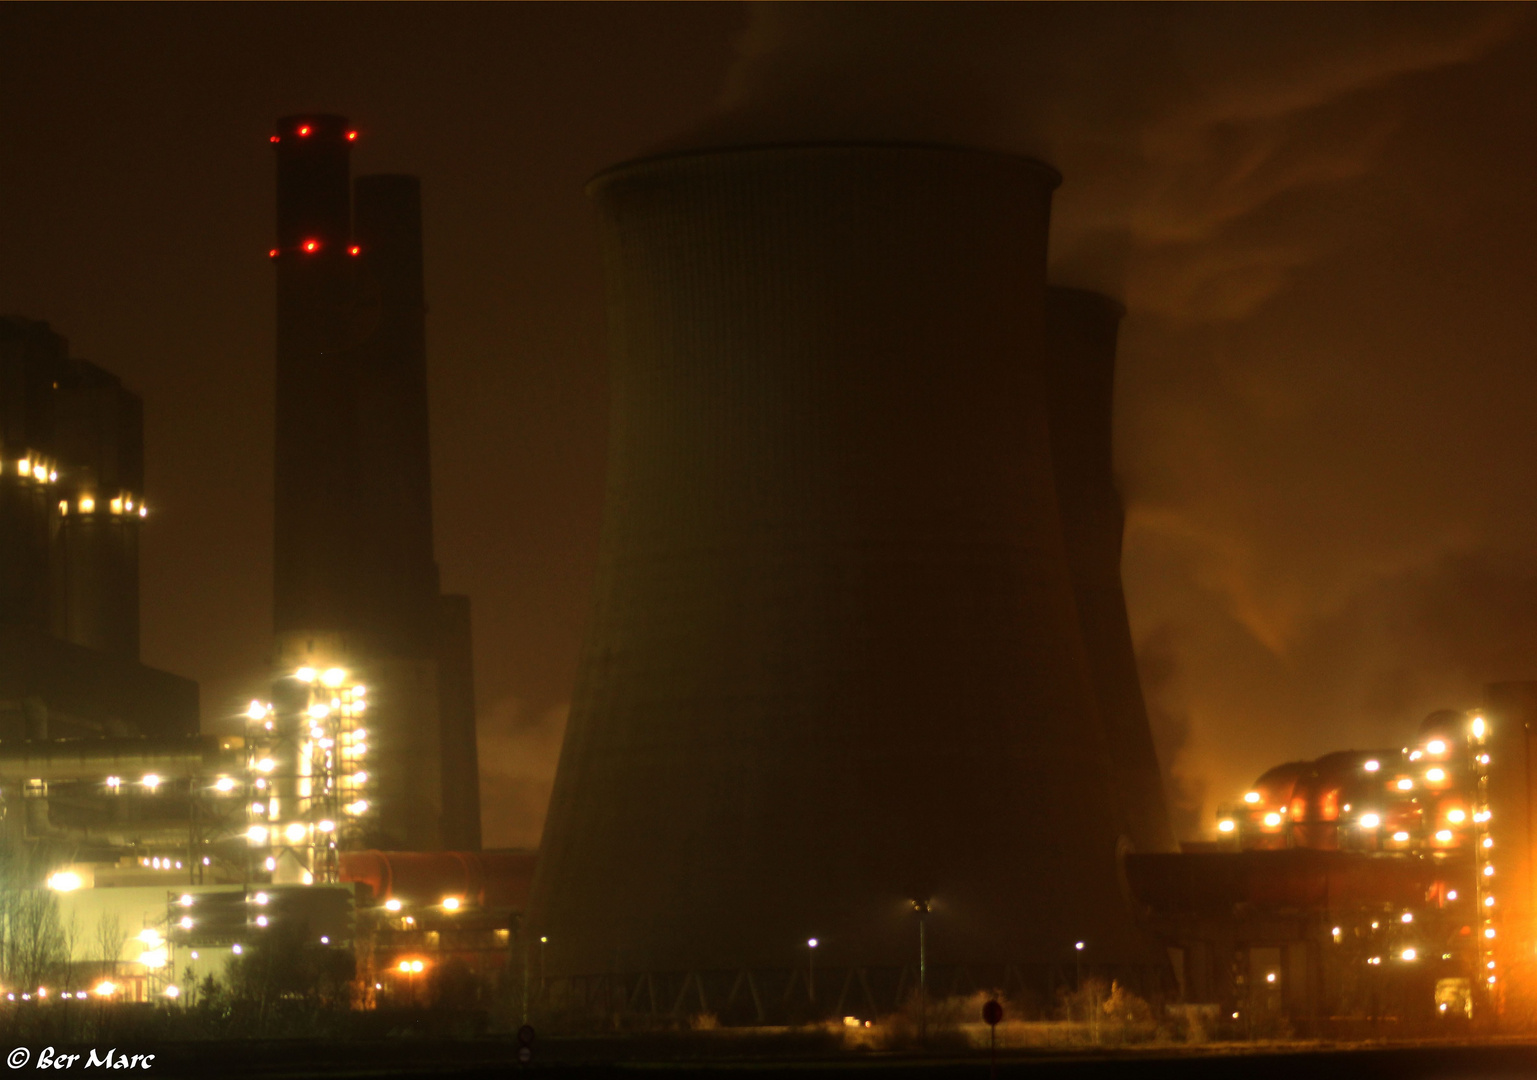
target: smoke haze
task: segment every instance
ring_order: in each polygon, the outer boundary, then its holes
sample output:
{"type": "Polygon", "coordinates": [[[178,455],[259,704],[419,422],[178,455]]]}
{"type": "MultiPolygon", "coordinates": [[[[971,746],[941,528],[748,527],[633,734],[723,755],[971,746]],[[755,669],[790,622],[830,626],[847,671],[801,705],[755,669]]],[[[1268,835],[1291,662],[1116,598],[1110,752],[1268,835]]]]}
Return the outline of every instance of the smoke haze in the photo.
{"type": "Polygon", "coordinates": [[[1520,9],[1463,5],[758,5],[717,115],[682,144],[882,138],[976,145],[1042,157],[1065,174],[1053,212],[1053,279],[1110,292],[1128,303],[1119,364],[1116,458],[1129,513],[1124,566],[1133,627],[1178,829],[1189,839],[1206,829],[1214,808],[1270,765],[1351,745],[1397,745],[1432,707],[1474,705],[1483,681],[1537,677],[1537,517],[1531,508],[1537,484],[1527,440],[1533,393],[1530,243],[1537,219],[1511,177],[1531,174],[1533,136],[1505,121],[1532,108],[1531,29],[1520,9]]]}

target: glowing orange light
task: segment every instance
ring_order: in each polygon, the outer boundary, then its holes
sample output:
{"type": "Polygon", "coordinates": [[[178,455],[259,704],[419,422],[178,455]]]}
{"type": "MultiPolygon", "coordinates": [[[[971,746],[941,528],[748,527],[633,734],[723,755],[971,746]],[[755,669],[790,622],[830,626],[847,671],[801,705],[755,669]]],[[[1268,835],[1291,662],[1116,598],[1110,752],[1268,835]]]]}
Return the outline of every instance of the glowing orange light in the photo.
{"type": "Polygon", "coordinates": [[[349,131],[346,136],[349,141],[355,141],[359,134],[355,131],[349,131]]]}
{"type": "Polygon", "coordinates": [[[310,125],[302,125],[297,130],[297,134],[302,137],[307,137],[311,131],[310,125]]]}
{"type": "Polygon", "coordinates": [[[356,256],[360,254],[360,247],[355,245],[348,248],[349,255],[356,256]]]}
{"type": "Polygon", "coordinates": [[[275,248],[269,250],[269,258],[276,258],[280,255],[279,249],[275,248]]]}
{"type": "Polygon", "coordinates": [[[304,242],[303,247],[304,251],[312,253],[318,250],[320,246],[319,241],[311,239],[304,242]]]}
{"type": "Polygon", "coordinates": [[[278,143],[280,140],[280,136],[276,135],[272,135],[268,140],[272,143],[278,143]]]}

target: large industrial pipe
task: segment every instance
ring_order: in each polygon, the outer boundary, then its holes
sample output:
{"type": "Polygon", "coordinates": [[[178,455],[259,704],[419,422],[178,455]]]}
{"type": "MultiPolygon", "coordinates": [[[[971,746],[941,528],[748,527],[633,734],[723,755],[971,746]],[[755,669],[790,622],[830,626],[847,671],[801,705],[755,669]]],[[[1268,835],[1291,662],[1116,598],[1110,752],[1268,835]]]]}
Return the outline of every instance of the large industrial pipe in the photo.
{"type": "Polygon", "coordinates": [[[819,962],[900,968],[917,961],[915,901],[926,902],[931,963],[1060,963],[1086,940],[1100,964],[1148,960],[1116,871],[1120,821],[1063,549],[1042,382],[1046,237],[1053,169],[1003,154],[923,146],[827,145],[694,153],[619,166],[594,180],[609,276],[613,397],[608,488],[595,602],[531,900],[534,930],[549,937],[551,974],[805,967],[808,938],[820,940],[819,962]]]}
{"type": "Polygon", "coordinates": [[[53,782],[101,779],[108,776],[120,776],[126,784],[139,782],[148,773],[167,780],[220,774],[241,775],[245,772],[244,752],[239,738],[205,735],[193,737],[30,741],[0,743],[0,783],[38,779],[53,782]]]}
{"type": "Polygon", "coordinates": [[[1122,829],[1136,850],[1144,852],[1176,851],[1159,767],[1134,654],[1121,576],[1124,511],[1112,469],[1113,394],[1118,326],[1125,309],[1109,297],[1083,290],[1055,287],[1046,290],[1047,379],[1052,455],[1066,548],[1084,643],[1091,668],[1099,715],[1104,725],[1115,790],[1123,811],[1122,829]]]}

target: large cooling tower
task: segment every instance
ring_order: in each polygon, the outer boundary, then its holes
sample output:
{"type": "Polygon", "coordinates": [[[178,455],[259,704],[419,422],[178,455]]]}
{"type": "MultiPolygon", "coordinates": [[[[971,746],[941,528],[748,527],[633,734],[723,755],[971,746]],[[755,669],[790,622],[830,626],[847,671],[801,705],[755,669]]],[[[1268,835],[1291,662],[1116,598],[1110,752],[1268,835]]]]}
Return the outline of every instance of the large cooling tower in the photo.
{"type": "Polygon", "coordinates": [[[1058,512],[1042,380],[1045,253],[1053,170],[1025,159],[942,147],[823,145],[707,152],[622,165],[595,179],[610,282],[613,405],[606,515],[592,618],[542,849],[531,914],[551,974],[806,968],[808,937],[819,938],[817,965],[917,965],[915,899],[927,899],[930,964],[1072,963],[1075,940],[1100,964],[1144,959],[1117,870],[1120,813],[1082,645],[1058,512]]]}
{"type": "Polygon", "coordinates": [[[1046,290],[1047,381],[1052,451],[1067,554],[1099,712],[1106,735],[1114,784],[1126,817],[1122,828],[1138,852],[1176,851],[1132,645],[1120,572],[1125,511],[1112,472],[1112,408],[1118,324],[1125,311],[1116,301],[1091,291],[1054,287],[1046,290]]]}

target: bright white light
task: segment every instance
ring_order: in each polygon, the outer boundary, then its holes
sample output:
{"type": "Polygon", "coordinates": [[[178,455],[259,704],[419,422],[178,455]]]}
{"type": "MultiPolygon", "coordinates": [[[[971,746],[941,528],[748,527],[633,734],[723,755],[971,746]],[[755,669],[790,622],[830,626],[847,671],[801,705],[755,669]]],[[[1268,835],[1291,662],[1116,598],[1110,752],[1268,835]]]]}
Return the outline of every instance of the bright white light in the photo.
{"type": "MultiPolygon", "coordinates": [[[[451,896],[445,898],[442,903],[444,909],[451,912],[459,910],[461,902],[458,897],[451,896]]],[[[807,943],[812,947],[816,947],[816,939],[812,939],[807,943]]]]}
{"type": "Polygon", "coordinates": [[[1495,898],[1491,895],[1485,897],[1484,904],[1486,907],[1490,907],[1494,906],[1495,902],[1495,898]]]}
{"type": "Polygon", "coordinates": [[[393,912],[401,911],[402,903],[399,899],[388,899],[384,905],[387,910],[393,912]]]}
{"type": "Polygon", "coordinates": [[[1453,838],[1453,833],[1449,830],[1439,830],[1435,835],[1435,839],[1440,842],[1445,843],[1451,842],[1453,838]]]}
{"type": "Polygon", "coordinates": [[[218,778],[214,786],[216,790],[225,793],[233,791],[236,785],[235,779],[226,776],[218,778]]]}
{"type": "Polygon", "coordinates": [[[243,952],[243,946],[236,942],[232,947],[232,952],[236,955],[241,955],[243,952]]]}
{"type": "Polygon", "coordinates": [[[166,987],[165,994],[166,997],[174,1000],[179,997],[180,991],[178,987],[174,985],[166,987]]]}
{"type": "Polygon", "coordinates": [[[1461,809],[1455,808],[1448,811],[1446,816],[1447,820],[1455,824],[1462,823],[1466,818],[1466,813],[1461,809]]]}
{"type": "Polygon", "coordinates": [[[1486,849],[1492,848],[1494,841],[1489,837],[1485,837],[1481,842],[1481,846],[1486,849]]]}
{"type": "Polygon", "coordinates": [[[1494,872],[1494,867],[1491,865],[1485,865],[1482,872],[1485,877],[1493,876],[1494,872]]]}
{"type": "Polygon", "coordinates": [[[108,776],[105,781],[106,785],[107,786],[115,791],[120,787],[122,782],[120,777],[114,776],[108,776]]]}
{"type": "Polygon", "coordinates": [[[1234,831],[1236,827],[1235,822],[1230,819],[1223,819],[1218,822],[1218,831],[1224,833],[1229,833],[1234,831]]]}
{"type": "Polygon", "coordinates": [[[1398,842],[1404,842],[1409,840],[1410,834],[1406,831],[1398,831],[1393,834],[1392,839],[1398,842]]]}
{"type": "Polygon", "coordinates": [[[1362,827],[1368,829],[1375,829],[1379,827],[1381,823],[1380,816],[1373,813],[1366,813],[1360,817],[1359,822],[1362,827]]]}
{"type": "Polygon", "coordinates": [[[1431,754],[1438,755],[1445,753],[1447,748],[1446,744],[1443,740],[1437,739],[1429,742],[1426,747],[1427,751],[1431,754]]]}
{"type": "Polygon", "coordinates": [[[319,822],[317,828],[323,833],[328,833],[334,830],[335,826],[334,822],[327,819],[319,822]]]}
{"type": "Polygon", "coordinates": [[[367,783],[369,777],[367,771],[360,771],[352,776],[352,782],[357,785],[363,785],[367,783]]]}
{"type": "Polygon", "coordinates": [[[260,927],[267,927],[269,921],[266,915],[259,915],[256,919],[256,924],[260,927]]]}
{"type": "Polygon", "coordinates": [[[1401,922],[1407,924],[1413,922],[1413,914],[1410,912],[1404,912],[1401,916],[1401,922]]]}
{"type": "Polygon", "coordinates": [[[1280,814],[1272,812],[1265,815],[1263,821],[1267,827],[1275,827],[1280,825],[1282,820],[1280,814]]]}
{"type": "Polygon", "coordinates": [[[260,720],[265,718],[268,711],[265,705],[261,702],[257,700],[252,700],[247,711],[247,716],[253,720],[260,720]]]}
{"type": "Polygon", "coordinates": [[[138,961],[147,968],[154,969],[165,967],[168,962],[168,950],[162,947],[142,952],[138,961]]]}
{"type": "Polygon", "coordinates": [[[93,988],[93,992],[99,996],[104,997],[110,997],[117,989],[115,984],[109,981],[102,981],[93,988]]]}
{"type": "Polygon", "coordinates": [[[161,782],[161,778],[155,774],[146,774],[142,779],[141,783],[146,788],[152,791],[156,789],[161,782]]]}
{"type": "Polygon", "coordinates": [[[1083,951],[1086,947],[1086,943],[1082,941],[1077,941],[1079,942],[1075,942],[1075,950],[1079,951],[1083,951]]]}
{"type": "Polygon", "coordinates": [[[192,894],[182,894],[179,898],[178,902],[180,906],[189,908],[193,906],[194,900],[192,894]]]}
{"type": "Polygon", "coordinates": [[[330,706],[324,703],[316,703],[308,708],[308,715],[317,720],[326,718],[330,713],[330,706]]]}
{"type": "Polygon", "coordinates": [[[260,771],[265,772],[271,772],[275,767],[275,763],[273,759],[269,757],[261,759],[257,762],[255,767],[260,771]]]}
{"type": "Polygon", "coordinates": [[[1414,961],[1417,957],[1417,950],[1411,947],[1403,950],[1401,954],[1401,958],[1406,961],[1414,961]]]}
{"type": "Polygon", "coordinates": [[[194,924],[194,920],[189,916],[183,916],[179,921],[179,926],[184,930],[191,930],[194,924]]]}
{"type": "Polygon", "coordinates": [[[1256,791],[1248,791],[1243,798],[1245,803],[1253,805],[1259,803],[1261,799],[1260,793],[1256,791]]]}
{"type": "Polygon", "coordinates": [[[424,963],[420,960],[416,960],[411,962],[410,968],[412,973],[421,973],[424,969],[424,963]]]}
{"type": "Polygon", "coordinates": [[[1452,901],[1456,900],[1458,895],[1456,890],[1449,890],[1447,894],[1447,899],[1452,901]]]}
{"type": "Polygon", "coordinates": [[[316,674],[314,668],[306,666],[296,670],[295,677],[300,681],[306,683],[310,683],[314,681],[316,674]]]}
{"type": "Polygon", "coordinates": [[[1409,754],[1409,759],[1411,762],[1416,761],[1423,757],[1423,752],[1419,750],[1415,750],[1409,754]]]}
{"type": "Polygon", "coordinates": [[[1485,928],[1484,935],[1487,939],[1494,939],[1496,936],[1496,932],[1494,928],[1485,928]]]}
{"type": "Polygon", "coordinates": [[[1443,769],[1439,768],[1432,768],[1426,771],[1426,778],[1428,782],[1438,783],[1444,780],[1446,775],[1443,769]]]}
{"type": "Polygon", "coordinates": [[[344,669],[333,667],[325,671],[321,680],[324,686],[331,688],[335,688],[340,687],[345,680],[346,674],[344,669]]]}
{"type": "Polygon", "coordinates": [[[1475,738],[1481,738],[1485,735],[1486,729],[1486,724],[1484,720],[1480,715],[1473,718],[1471,725],[1471,731],[1475,738]]]}
{"type": "Polygon", "coordinates": [[[246,835],[249,841],[254,844],[261,844],[265,843],[268,837],[268,831],[265,827],[258,825],[254,825],[249,828],[246,835]]]}
{"type": "Polygon", "coordinates": [[[267,857],[264,862],[264,869],[269,872],[276,870],[276,860],[272,857],[267,857]]]}
{"type": "Polygon", "coordinates": [[[80,888],[83,882],[81,878],[77,873],[70,871],[61,871],[50,876],[47,880],[48,887],[56,891],[65,892],[73,891],[80,888]]]}
{"type": "Polygon", "coordinates": [[[303,824],[295,822],[288,825],[285,831],[286,838],[291,843],[297,843],[303,840],[308,832],[303,824]]]}
{"type": "Polygon", "coordinates": [[[1397,781],[1396,786],[1399,791],[1407,791],[1413,789],[1413,781],[1408,778],[1404,778],[1397,781]]]}
{"type": "Polygon", "coordinates": [[[1276,974],[1272,972],[1273,973],[1267,973],[1266,978],[1266,982],[1270,984],[1274,984],[1277,978],[1276,974]]]}
{"type": "Polygon", "coordinates": [[[268,894],[264,892],[257,892],[254,897],[254,901],[259,905],[267,905],[270,899],[268,894]]]}
{"type": "Polygon", "coordinates": [[[152,947],[160,945],[163,940],[160,934],[154,928],[145,928],[136,936],[139,941],[148,946],[152,947]]]}
{"type": "Polygon", "coordinates": [[[1380,768],[1380,762],[1375,759],[1370,759],[1365,762],[1363,766],[1364,770],[1368,772],[1377,772],[1380,768]]]}

